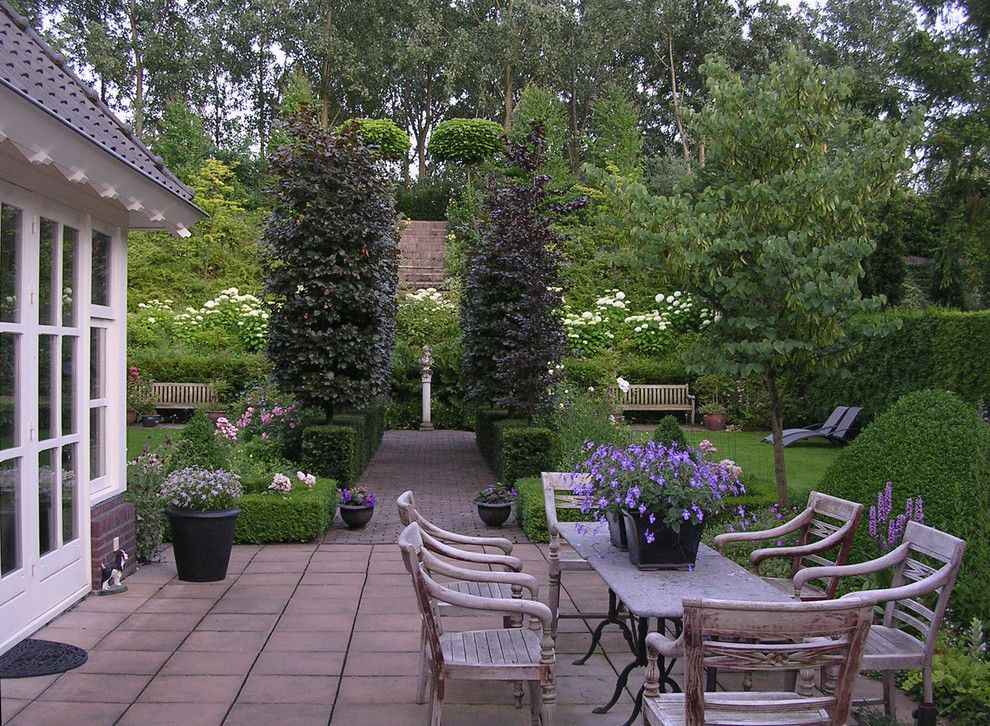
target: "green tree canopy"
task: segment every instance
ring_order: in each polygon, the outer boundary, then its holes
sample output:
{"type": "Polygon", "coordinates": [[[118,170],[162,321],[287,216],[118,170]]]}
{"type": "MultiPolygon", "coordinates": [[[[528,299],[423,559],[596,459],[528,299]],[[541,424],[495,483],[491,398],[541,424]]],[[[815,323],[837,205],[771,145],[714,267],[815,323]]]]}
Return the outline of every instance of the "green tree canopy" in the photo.
{"type": "Polygon", "coordinates": [[[411,146],[410,140],[406,132],[389,119],[353,118],[340,125],[337,130],[340,133],[351,127],[355,127],[358,135],[364,143],[377,146],[380,154],[384,158],[394,160],[401,160],[406,158],[411,146]]]}
{"type": "Polygon", "coordinates": [[[468,165],[480,163],[493,157],[502,147],[502,139],[503,129],[501,125],[484,119],[467,119],[455,118],[441,122],[434,131],[430,139],[428,148],[430,156],[438,162],[453,162],[468,165]]]}

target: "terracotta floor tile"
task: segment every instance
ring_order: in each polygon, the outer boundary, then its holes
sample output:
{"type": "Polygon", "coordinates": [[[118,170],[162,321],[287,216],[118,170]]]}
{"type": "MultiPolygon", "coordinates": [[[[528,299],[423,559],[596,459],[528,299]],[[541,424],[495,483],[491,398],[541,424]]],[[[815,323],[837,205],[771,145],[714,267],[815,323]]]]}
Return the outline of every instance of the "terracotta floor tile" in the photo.
{"type": "Polygon", "coordinates": [[[264,597],[252,596],[246,593],[234,595],[229,594],[220,599],[211,610],[212,613],[237,614],[277,614],[283,611],[288,601],[288,597],[264,597]]]}
{"type": "Polygon", "coordinates": [[[276,629],[271,635],[265,647],[265,651],[302,652],[344,652],[347,648],[351,633],[342,631],[335,632],[319,631],[288,631],[276,629]]]}
{"type": "Polygon", "coordinates": [[[74,606],[74,611],[82,611],[112,613],[124,613],[128,614],[137,610],[147,601],[147,597],[124,598],[119,595],[113,596],[104,596],[88,595],[74,606]]]}
{"type": "Polygon", "coordinates": [[[197,630],[190,634],[182,645],[180,650],[189,651],[234,652],[259,652],[267,639],[267,633],[242,631],[236,632],[202,631],[197,630]]]}
{"type": "Polygon", "coordinates": [[[403,676],[391,678],[385,680],[377,677],[351,676],[341,678],[338,702],[343,703],[376,704],[382,703],[401,704],[411,704],[415,701],[417,678],[413,676],[403,676]]]}
{"type": "Polygon", "coordinates": [[[338,614],[352,617],[358,608],[358,601],[356,597],[344,599],[333,598],[294,597],[287,605],[284,612],[285,616],[321,614],[338,614]]]}
{"type": "Polygon", "coordinates": [[[145,631],[151,630],[160,631],[179,631],[190,632],[204,616],[200,612],[172,613],[138,613],[132,615],[120,624],[117,631],[132,631],[136,630],[145,631]]]}
{"type": "Polygon", "coordinates": [[[99,648],[88,652],[87,662],[73,672],[107,674],[126,674],[151,675],[157,672],[171,655],[173,651],[131,650],[114,650],[99,648]]]}
{"type": "Polygon", "coordinates": [[[290,652],[265,649],[260,653],[251,671],[252,675],[302,675],[325,676],[340,676],[344,661],[344,652],[308,652],[302,651],[290,652]]]}
{"type": "Polygon", "coordinates": [[[102,629],[96,629],[65,627],[57,627],[49,625],[37,632],[32,637],[66,643],[88,650],[92,648],[105,639],[114,634],[102,629]]]}
{"type": "MultiPolygon", "coordinates": [[[[225,723],[229,726],[270,726],[274,724],[281,726],[326,726],[330,718],[332,707],[327,704],[301,704],[249,703],[237,702],[233,706],[225,723]]],[[[387,722],[374,720],[363,722],[368,726],[387,722]]],[[[334,723],[347,724],[347,720],[338,722],[335,718],[334,723]]],[[[356,724],[361,722],[350,722],[356,724]]]]}
{"type": "Polygon", "coordinates": [[[286,587],[297,584],[301,578],[301,572],[303,568],[300,567],[289,572],[263,573],[246,573],[241,575],[237,581],[237,585],[254,586],[263,586],[273,589],[286,587]]]}
{"type": "Polygon", "coordinates": [[[0,679],[0,691],[5,699],[33,700],[59,678],[59,674],[53,675],[11,679],[0,679]]]}
{"type": "Polygon", "coordinates": [[[153,598],[142,605],[137,609],[136,614],[162,613],[175,614],[197,614],[201,616],[210,610],[213,604],[210,599],[200,598],[153,598]]]}
{"type": "Polygon", "coordinates": [[[254,664],[257,655],[254,651],[242,652],[224,652],[220,658],[213,651],[192,651],[180,650],[171,656],[160,670],[160,675],[200,675],[204,676],[223,675],[241,675],[246,676],[254,664]]]}
{"type": "Polygon", "coordinates": [[[418,613],[405,615],[394,614],[360,618],[355,622],[355,631],[360,632],[393,631],[410,631],[419,632],[421,625],[421,618],[418,613]]]}
{"type": "Polygon", "coordinates": [[[351,651],[360,653],[391,652],[399,653],[419,651],[421,639],[418,631],[399,631],[395,632],[382,631],[378,632],[356,632],[351,644],[351,651]]]}
{"type": "MultiPolygon", "coordinates": [[[[429,704],[417,705],[411,701],[406,704],[377,704],[342,702],[335,704],[333,712],[333,724],[388,724],[388,726],[422,726],[428,722],[429,716],[429,704]]],[[[476,721],[471,726],[479,726],[483,724],[494,724],[500,722],[488,721],[476,721]]]]}
{"type": "Polygon", "coordinates": [[[223,723],[229,708],[228,703],[135,703],[125,713],[115,726],[149,726],[161,724],[172,724],[176,726],[219,726],[223,723]]]}
{"type": "Polygon", "coordinates": [[[142,703],[232,703],[241,687],[245,677],[238,675],[213,675],[206,677],[195,675],[157,675],[147,686],[138,699],[142,703]]]}
{"type": "Polygon", "coordinates": [[[86,673],[71,671],[64,674],[37,698],[42,701],[129,703],[133,702],[151,679],[151,675],[141,675],[86,673]]]}
{"type": "Polygon", "coordinates": [[[274,626],[278,618],[278,614],[242,614],[210,613],[204,617],[197,627],[197,631],[248,631],[269,633],[274,626]]]}
{"type": "Polygon", "coordinates": [[[355,592],[359,592],[366,579],[366,575],[363,571],[358,573],[305,572],[300,581],[300,585],[330,585],[337,588],[350,590],[355,587],[355,592]]]}
{"type": "Polygon", "coordinates": [[[337,692],[338,678],[325,676],[275,675],[250,674],[236,700],[241,703],[275,703],[298,704],[307,703],[332,705],[337,692]]]}
{"type": "Polygon", "coordinates": [[[10,697],[0,698],[0,724],[7,724],[20,711],[30,703],[30,700],[22,699],[17,699],[10,697]]]}
{"type": "Polygon", "coordinates": [[[19,712],[9,723],[13,726],[66,726],[66,724],[114,724],[129,705],[124,703],[96,702],[69,702],[35,701],[19,712]]]}
{"type": "Polygon", "coordinates": [[[352,650],[347,655],[344,671],[344,676],[382,676],[386,682],[393,676],[418,676],[420,659],[417,652],[401,653],[357,653],[352,650]]]}
{"type": "Polygon", "coordinates": [[[350,614],[284,614],[278,621],[277,630],[286,631],[311,631],[318,630],[342,632],[350,632],[354,623],[354,616],[350,614]]]}
{"type": "Polygon", "coordinates": [[[133,631],[116,631],[106,636],[100,643],[100,648],[107,650],[137,650],[160,651],[174,651],[187,637],[188,631],[164,631],[137,630],[133,631]]]}

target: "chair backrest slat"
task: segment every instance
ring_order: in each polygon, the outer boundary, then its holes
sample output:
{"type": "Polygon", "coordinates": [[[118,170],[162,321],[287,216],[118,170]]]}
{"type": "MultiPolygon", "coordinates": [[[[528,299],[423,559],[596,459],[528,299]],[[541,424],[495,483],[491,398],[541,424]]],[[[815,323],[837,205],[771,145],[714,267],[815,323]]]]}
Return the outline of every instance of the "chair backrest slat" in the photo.
{"type": "MultiPolygon", "coordinates": [[[[803,567],[841,565],[846,563],[857,527],[864,508],[861,504],[813,491],[809,497],[808,508],[812,510],[813,516],[805,527],[800,531],[798,544],[803,545],[816,542],[840,533],[845,533],[838,543],[824,552],[794,557],[792,561],[792,576],[803,567]],[[832,552],[832,559],[825,555],[832,552]]],[[[825,591],[826,600],[834,597],[839,583],[838,576],[826,580],[825,591]]]]}
{"type": "Polygon", "coordinates": [[[808,706],[828,711],[829,718],[821,723],[837,726],[846,722],[850,709],[853,682],[858,672],[872,617],[872,608],[866,601],[850,598],[842,601],[827,601],[812,603],[760,603],[706,600],[684,600],[685,692],[686,726],[698,726],[731,722],[717,713],[727,708],[750,710],[775,714],[774,723],[786,723],[787,714],[807,713],[808,706]],[[828,667],[837,668],[839,673],[834,693],[806,699],[795,693],[794,698],[776,702],[772,699],[760,700],[757,693],[720,692],[717,696],[705,693],[706,668],[738,671],[795,671],[828,667]],[[727,642],[739,639],[744,642],[727,642]]]}

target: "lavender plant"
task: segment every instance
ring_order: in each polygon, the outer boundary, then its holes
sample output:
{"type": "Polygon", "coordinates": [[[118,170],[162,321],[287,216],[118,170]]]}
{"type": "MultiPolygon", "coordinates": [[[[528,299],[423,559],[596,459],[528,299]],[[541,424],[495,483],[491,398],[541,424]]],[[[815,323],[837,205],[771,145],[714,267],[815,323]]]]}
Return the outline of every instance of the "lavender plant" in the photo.
{"type": "Polygon", "coordinates": [[[374,492],[361,487],[354,487],[341,490],[340,503],[347,506],[374,506],[376,499],[374,492]]]}
{"type": "Polygon", "coordinates": [[[497,482],[489,486],[480,490],[477,494],[474,501],[477,503],[492,504],[507,504],[512,502],[516,496],[516,489],[500,482],[497,482]]]}
{"type": "MultiPolygon", "coordinates": [[[[589,456],[576,470],[590,474],[589,484],[575,487],[575,493],[584,497],[581,510],[604,522],[605,513],[627,511],[648,517],[651,525],[666,525],[678,533],[683,523],[700,524],[707,518],[722,511],[728,505],[727,498],[745,493],[744,485],[739,480],[741,469],[728,459],[714,461],[704,458],[717,450],[711,445],[699,449],[674,443],[669,446],[653,441],[634,445],[625,448],[589,442],[586,446],[589,456]]],[[[645,531],[646,542],[651,542],[654,536],[652,528],[645,531]]]]}
{"type": "Polygon", "coordinates": [[[196,511],[218,511],[232,508],[243,492],[241,481],[237,474],[219,469],[214,470],[197,467],[187,467],[171,473],[160,486],[159,494],[167,506],[196,511]]]}
{"type": "Polygon", "coordinates": [[[876,505],[871,505],[869,513],[869,532],[871,537],[876,545],[879,557],[886,554],[897,547],[901,541],[907,522],[912,521],[923,523],[924,519],[922,497],[908,497],[906,501],[905,512],[894,517],[892,502],[893,495],[892,482],[887,480],[885,489],[878,493],[876,505]]]}

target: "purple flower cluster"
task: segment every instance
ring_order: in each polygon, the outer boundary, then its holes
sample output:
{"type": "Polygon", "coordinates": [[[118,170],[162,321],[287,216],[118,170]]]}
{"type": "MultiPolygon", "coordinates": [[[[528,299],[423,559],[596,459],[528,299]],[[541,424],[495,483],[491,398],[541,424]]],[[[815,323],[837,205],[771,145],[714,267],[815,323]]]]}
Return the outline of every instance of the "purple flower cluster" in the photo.
{"type": "MultiPolygon", "coordinates": [[[[682,523],[700,524],[707,516],[717,513],[727,505],[726,499],[744,493],[745,489],[739,479],[740,469],[730,460],[710,461],[705,458],[704,453],[714,453],[714,447],[707,447],[705,452],[691,447],[650,441],[625,447],[587,442],[588,458],[577,468],[577,472],[590,475],[587,483],[574,486],[574,493],[583,497],[582,511],[600,521],[604,520],[606,513],[626,511],[648,518],[652,526],[658,519],[678,532],[682,523]]],[[[644,535],[648,544],[656,535],[648,528],[644,535]]]]}
{"type": "Polygon", "coordinates": [[[517,493],[515,487],[511,487],[499,482],[497,482],[480,490],[475,497],[475,503],[496,504],[507,504],[512,502],[515,498],[517,493]]]}
{"type": "Polygon", "coordinates": [[[174,472],[167,477],[159,489],[159,495],[167,505],[175,508],[199,511],[221,510],[230,509],[243,492],[240,478],[234,473],[223,470],[212,470],[195,467],[188,467],[174,472]]]}
{"type": "Polygon", "coordinates": [[[376,499],[375,495],[373,491],[369,491],[362,487],[355,487],[341,490],[341,500],[343,504],[353,506],[374,506],[376,499]]]}
{"type": "Polygon", "coordinates": [[[869,512],[869,532],[881,555],[891,551],[899,545],[908,521],[923,523],[924,519],[922,496],[907,498],[904,513],[893,517],[893,497],[892,482],[888,481],[884,489],[878,493],[876,505],[871,506],[869,512]]]}

